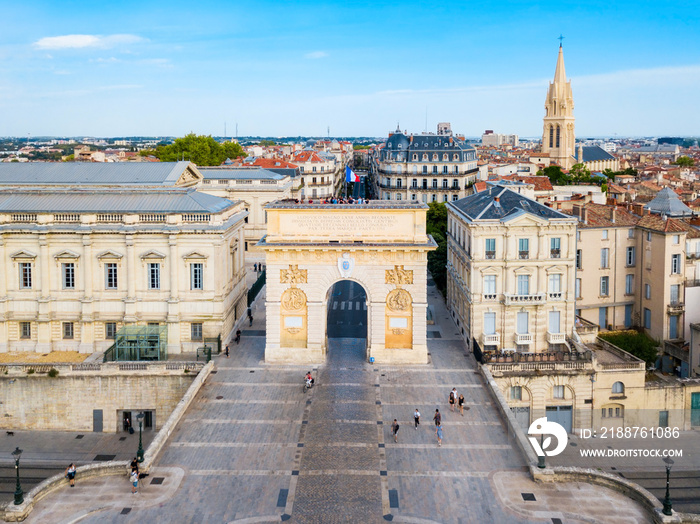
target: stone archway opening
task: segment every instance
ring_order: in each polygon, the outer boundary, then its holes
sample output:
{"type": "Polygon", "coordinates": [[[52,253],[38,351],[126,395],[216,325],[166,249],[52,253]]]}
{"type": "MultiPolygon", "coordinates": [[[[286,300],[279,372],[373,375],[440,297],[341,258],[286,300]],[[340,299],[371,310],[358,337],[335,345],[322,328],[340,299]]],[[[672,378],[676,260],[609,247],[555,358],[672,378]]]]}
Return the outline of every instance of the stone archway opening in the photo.
{"type": "Polygon", "coordinates": [[[350,359],[361,361],[366,361],[368,328],[368,296],[362,285],[355,281],[347,279],[336,282],[328,291],[326,302],[327,311],[326,320],[326,344],[328,355],[331,360],[343,359],[344,361],[350,359]]]}

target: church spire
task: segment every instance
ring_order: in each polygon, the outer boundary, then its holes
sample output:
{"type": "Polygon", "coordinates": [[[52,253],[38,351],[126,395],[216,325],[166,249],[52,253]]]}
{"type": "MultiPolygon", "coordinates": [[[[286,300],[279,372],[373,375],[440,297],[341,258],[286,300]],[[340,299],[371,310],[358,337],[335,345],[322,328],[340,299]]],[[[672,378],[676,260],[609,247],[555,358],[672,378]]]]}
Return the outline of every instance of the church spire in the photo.
{"type": "Polygon", "coordinates": [[[549,85],[545,102],[545,112],[542,145],[542,151],[549,154],[551,159],[567,170],[572,165],[575,152],[575,119],[573,114],[574,104],[571,83],[567,81],[563,53],[563,48],[560,42],[556,67],[553,81],[549,85]]]}
{"type": "Polygon", "coordinates": [[[566,84],[566,75],[564,61],[563,52],[563,48],[560,42],[560,45],[556,67],[554,78],[554,82],[560,84],[566,84]]]}

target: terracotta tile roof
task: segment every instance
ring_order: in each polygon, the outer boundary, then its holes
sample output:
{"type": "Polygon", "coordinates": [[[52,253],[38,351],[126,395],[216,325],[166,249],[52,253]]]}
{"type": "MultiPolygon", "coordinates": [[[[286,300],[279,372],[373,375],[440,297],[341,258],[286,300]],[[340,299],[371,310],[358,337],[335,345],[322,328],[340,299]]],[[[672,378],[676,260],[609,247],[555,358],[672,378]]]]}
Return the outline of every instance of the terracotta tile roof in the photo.
{"type": "Polygon", "coordinates": [[[640,218],[628,212],[625,208],[591,203],[584,204],[586,215],[586,222],[580,222],[578,227],[585,228],[614,227],[631,227],[636,226],[640,218]],[[615,216],[615,220],[613,223],[613,211],[615,216]]]}
{"type": "Polygon", "coordinates": [[[273,168],[285,168],[294,169],[298,167],[297,165],[279,159],[257,158],[249,165],[258,166],[266,169],[273,168]]]}
{"type": "Polygon", "coordinates": [[[488,186],[486,182],[484,181],[479,181],[475,183],[474,182],[473,188],[474,186],[474,192],[476,193],[481,192],[486,190],[488,186]]]}
{"type": "Polygon", "coordinates": [[[303,150],[305,151],[300,151],[294,154],[293,159],[294,162],[304,163],[307,162],[313,162],[322,163],[324,162],[318,155],[315,151],[311,151],[303,150]]]}
{"type": "Polygon", "coordinates": [[[535,185],[535,191],[552,191],[553,187],[549,178],[545,176],[531,176],[514,174],[501,177],[504,180],[509,180],[523,182],[529,184],[535,185]]]}
{"type": "Polygon", "coordinates": [[[664,232],[688,232],[692,227],[681,220],[669,218],[665,219],[657,215],[645,215],[639,219],[638,226],[649,230],[664,232]]]}

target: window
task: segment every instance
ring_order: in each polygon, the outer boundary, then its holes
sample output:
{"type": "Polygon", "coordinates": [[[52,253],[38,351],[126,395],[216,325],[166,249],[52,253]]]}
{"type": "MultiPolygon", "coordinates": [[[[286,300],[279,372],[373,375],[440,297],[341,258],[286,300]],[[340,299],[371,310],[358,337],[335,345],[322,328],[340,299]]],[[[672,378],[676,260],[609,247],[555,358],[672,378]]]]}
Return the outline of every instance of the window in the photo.
{"type": "Polygon", "coordinates": [[[73,322],[64,322],[62,323],[63,333],[63,339],[73,339],[74,337],[74,327],[73,322]]]}
{"type": "Polygon", "coordinates": [[[608,296],[609,294],[609,276],[605,276],[600,278],[600,295],[603,296],[608,296]]]}
{"type": "Polygon", "coordinates": [[[680,302],[680,285],[676,284],[677,285],[671,285],[670,288],[670,301],[671,305],[678,305],[680,302]]]}
{"type": "Polygon", "coordinates": [[[581,249],[577,249],[576,254],[576,269],[582,269],[582,251],[581,249]]]}
{"type": "Polygon", "coordinates": [[[31,322],[20,322],[20,338],[23,339],[31,339],[31,322]]]}
{"type": "Polygon", "coordinates": [[[556,334],[560,333],[560,311],[549,311],[549,319],[548,328],[550,333],[556,334]]]}
{"type": "MultiPolygon", "coordinates": [[[[312,177],[312,184],[316,184],[317,183],[317,179],[316,177],[312,177]]],[[[387,183],[389,183],[389,179],[387,177],[387,183]]],[[[315,172],[315,167],[314,170],[315,172]]]]}
{"type": "Polygon", "coordinates": [[[442,169],[443,174],[448,174],[448,167],[446,164],[444,167],[443,165],[443,171],[442,169]]]}
{"type": "Polygon", "coordinates": [[[522,387],[520,386],[512,386],[510,389],[510,399],[513,400],[522,400],[522,387]]]}
{"type": "Polygon", "coordinates": [[[203,290],[203,263],[193,263],[190,265],[191,289],[194,290],[203,290]]]}
{"type": "Polygon", "coordinates": [[[561,294],[561,274],[553,274],[549,276],[549,294],[561,294]]]}
{"type": "Polygon", "coordinates": [[[428,166],[424,165],[422,167],[422,172],[423,174],[427,174],[428,170],[427,172],[427,167],[428,166]]]}
{"type": "Polygon", "coordinates": [[[457,201],[459,197],[457,196],[459,195],[455,194],[453,195],[452,196],[452,201],[457,201]]]}
{"type": "Polygon", "coordinates": [[[446,195],[443,195],[443,202],[448,202],[448,195],[444,194],[446,195]]]}
{"type": "Polygon", "coordinates": [[[455,189],[459,189],[459,181],[455,179],[453,181],[452,188],[455,189]]]}
{"type": "Polygon", "coordinates": [[[485,312],[484,315],[484,334],[488,335],[492,335],[496,333],[496,312],[485,312]]]}
{"type": "Polygon", "coordinates": [[[314,172],[314,174],[317,170],[316,166],[313,166],[312,168],[312,172],[314,172]]]}
{"type": "Polygon", "coordinates": [[[575,298],[580,299],[581,297],[581,279],[579,278],[577,278],[575,284],[575,298]]]}
{"type": "Polygon", "coordinates": [[[442,184],[442,188],[444,189],[448,189],[448,181],[447,179],[443,179],[442,184]]]}
{"type": "Polygon", "coordinates": [[[411,193],[411,199],[412,201],[416,201],[417,200],[417,196],[414,192],[412,195],[411,193]]]}
{"type": "Polygon", "coordinates": [[[432,179],[432,188],[437,189],[438,187],[438,180],[436,179],[432,179]]]}
{"type": "Polygon", "coordinates": [[[194,341],[199,341],[203,340],[203,336],[202,323],[191,323],[191,340],[194,341]]]}
{"type": "Polygon", "coordinates": [[[624,407],[610,407],[608,408],[602,408],[602,418],[622,418],[624,413],[624,407]]]}
{"type": "Polygon", "coordinates": [[[530,275],[517,275],[517,295],[529,295],[529,287],[530,275]]]}
{"type": "Polygon", "coordinates": [[[519,242],[519,258],[522,259],[528,259],[529,257],[529,239],[525,238],[521,238],[518,242],[519,242]]]}
{"type": "Polygon", "coordinates": [[[627,274],[625,280],[625,294],[627,295],[631,295],[633,294],[634,282],[634,275],[632,274],[627,274]]]}
{"type": "Polygon", "coordinates": [[[651,288],[650,284],[645,284],[645,298],[647,299],[651,299],[651,288]]]}
{"type": "Polygon", "coordinates": [[[418,187],[418,183],[417,179],[412,179],[412,189],[417,189],[418,187]]]}
{"type": "Polygon", "coordinates": [[[75,289],[75,272],[74,263],[61,263],[62,271],[62,277],[63,289],[75,289]]]}
{"type": "Polygon", "coordinates": [[[495,259],[495,245],[496,239],[494,238],[489,238],[485,239],[485,258],[488,259],[495,259]]]}
{"type": "Polygon", "coordinates": [[[602,248],[601,251],[601,263],[600,267],[603,268],[609,268],[609,248],[602,248]]]}
{"type": "Polygon", "coordinates": [[[529,333],[528,312],[518,312],[516,320],[516,333],[521,334],[525,334],[529,333]]]}
{"type": "Polygon", "coordinates": [[[106,322],[105,325],[105,338],[108,339],[115,339],[116,337],[117,327],[117,323],[115,322],[106,322]]]}
{"type": "Polygon", "coordinates": [[[671,273],[674,274],[680,274],[681,270],[681,261],[680,254],[674,254],[671,258],[671,273]]]}
{"type": "Polygon", "coordinates": [[[432,194],[432,196],[431,201],[433,202],[437,202],[437,196],[436,194],[432,194]]]}
{"type": "Polygon", "coordinates": [[[678,245],[680,242],[680,235],[673,235],[672,240],[673,245],[678,245]]]}
{"type": "Polygon", "coordinates": [[[622,382],[618,381],[613,384],[612,389],[612,393],[615,394],[624,394],[624,385],[622,382]]]}
{"type": "Polygon", "coordinates": [[[565,393],[563,384],[558,386],[553,386],[553,398],[556,399],[564,399],[565,397],[565,393]]]}
{"type": "Polygon", "coordinates": [[[651,242],[652,238],[651,232],[649,231],[647,231],[646,236],[646,240],[649,242],[651,242]]]}
{"type": "Polygon", "coordinates": [[[628,232],[628,238],[630,239],[634,238],[634,229],[629,229],[628,232]]]}
{"type": "Polygon", "coordinates": [[[117,263],[105,263],[105,289],[117,289],[118,285],[117,274],[117,263]]]}
{"type": "Polygon", "coordinates": [[[651,312],[648,308],[644,308],[644,326],[647,330],[651,328],[651,312]]]}
{"type": "Polygon", "coordinates": [[[156,290],[160,288],[160,263],[148,263],[148,289],[156,290]]]}
{"type": "Polygon", "coordinates": [[[603,230],[602,233],[602,239],[604,240],[608,240],[608,230],[603,230]]]}
{"type": "Polygon", "coordinates": [[[560,238],[551,238],[550,241],[550,254],[551,258],[560,258],[561,254],[560,245],[560,238]]]}
{"type": "Polygon", "coordinates": [[[432,171],[433,174],[437,174],[438,172],[438,166],[433,166],[432,171]]]}
{"type": "Polygon", "coordinates": [[[483,282],[484,286],[484,291],[483,291],[485,295],[496,295],[496,275],[486,275],[483,282]]]}
{"type": "Polygon", "coordinates": [[[28,289],[32,288],[32,263],[19,263],[20,275],[20,289],[28,289]]]}
{"type": "Polygon", "coordinates": [[[402,179],[397,179],[396,182],[396,187],[398,188],[402,188],[402,179]]]}
{"type": "Polygon", "coordinates": [[[459,174],[459,168],[458,166],[454,166],[454,171],[453,169],[454,174],[459,174]]]}

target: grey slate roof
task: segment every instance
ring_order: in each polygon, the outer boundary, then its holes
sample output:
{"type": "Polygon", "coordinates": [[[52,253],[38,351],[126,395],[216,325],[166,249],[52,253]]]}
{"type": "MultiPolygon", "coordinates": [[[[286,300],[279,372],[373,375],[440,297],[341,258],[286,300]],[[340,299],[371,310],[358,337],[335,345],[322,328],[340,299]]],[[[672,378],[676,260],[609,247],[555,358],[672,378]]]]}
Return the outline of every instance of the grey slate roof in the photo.
{"type": "Polygon", "coordinates": [[[203,175],[204,179],[241,180],[273,180],[277,181],[282,180],[286,177],[282,175],[263,168],[247,168],[215,167],[201,167],[197,169],[203,175]]]}
{"type": "Polygon", "coordinates": [[[102,163],[52,162],[0,163],[0,185],[127,185],[174,186],[187,167],[191,165],[187,160],[182,162],[112,162],[102,163]]]}
{"type": "Polygon", "coordinates": [[[681,201],[677,194],[671,189],[667,187],[658,192],[654,198],[644,206],[647,209],[652,213],[674,217],[692,216],[693,211],[681,201]]]}
{"type": "Polygon", "coordinates": [[[147,189],[125,188],[77,189],[68,187],[47,189],[0,188],[0,213],[166,213],[217,213],[236,204],[232,201],[196,191],[194,188],[182,189],[161,189],[155,188],[147,189]]]}
{"type": "Polygon", "coordinates": [[[614,160],[615,157],[598,146],[587,146],[581,148],[583,151],[583,160],[579,159],[579,148],[576,148],[574,157],[577,162],[586,162],[610,160],[614,160]]]}
{"type": "Polygon", "coordinates": [[[486,190],[447,204],[454,207],[471,220],[500,220],[524,213],[528,213],[546,219],[571,219],[572,217],[556,211],[505,187],[498,185],[486,190]],[[495,198],[499,199],[497,203],[495,198]]]}
{"type": "MultiPolygon", "coordinates": [[[[449,153],[449,162],[454,161],[452,157],[453,153],[460,153],[464,152],[475,153],[475,148],[467,144],[463,141],[450,136],[442,135],[412,135],[408,136],[399,132],[391,135],[387,140],[380,154],[381,160],[386,160],[388,155],[393,154],[396,160],[397,153],[431,153],[429,160],[432,161],[432,153],[439,153],[439,161],[442,161],[442,153],[449,153]]],[[[410,154],[403,157],[403,160],[413,161],[410,154]]],[[[423,162],[422,157],[419,157],[418,162],[423,162]]],[[[460,156],[460,163],[465,160],[460,156]]]]}

